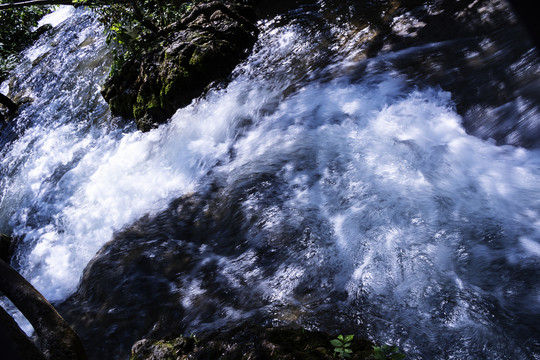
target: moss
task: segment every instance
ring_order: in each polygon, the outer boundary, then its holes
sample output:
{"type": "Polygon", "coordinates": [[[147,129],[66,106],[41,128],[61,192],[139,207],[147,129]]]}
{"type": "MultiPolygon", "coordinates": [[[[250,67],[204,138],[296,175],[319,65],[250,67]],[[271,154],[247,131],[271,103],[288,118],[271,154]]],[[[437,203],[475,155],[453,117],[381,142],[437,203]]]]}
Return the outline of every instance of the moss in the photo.
{"type": "Polygon", "coordinates": [[[193,352],[195,348],[195,339],[191,337],[186,337],[180,336],[180,337],[169,339],[164,339],[153,342],[148,340],[143,340],[135,344],[132,350],[130,360],[173,360],[184,359],[186,354],[193,352]]]}
{"type": "Polygon", "coordinates": [[[176,359],[175,352],[175,346],[174,342],[167,342],[169,341],[160,340],[154,344],[154,348],[155,347],[157,352],[163,354],[163,360],[174,360],[176,359]]]}
{"type": "Polygon", "coordinates": [[[161,103],[160,99],[154,92],[149,89],[144,90],[142,88],[138,95],[135,103],[133,106],[133,116],[137,119],[142,117],[148,112],[152,109],[161,108],[161,103]]]}
{"type": "Polygon", "coordinates": [[[203,63],[204,63],[203,59],[203,55],[199,51],[195,51],[189,61],[189,65],[200,71],[203,70],[203,63]]]}
{"type": "Polygon", "coordinates": [[[163,79],[163,84],[160,90],[160,97],[162,100],[167,98],[171,96],[175,96],[178,89],[180,87],[185,83],[186,83],[190,76],[190,72],[180,65],[179,67],[175,68],[171,74],[166,77],[168,78],[163,79]]]}
{"type": "Polygon", "coordinates": [[[145,100],[141,93],[139,94],[136,102],[133,106],[133,115],[136,119],[141,117],[144,116],[146,108],[145,100]]]}
{"type": "MultiPolygon", "coordinates": [[[[212,359],[216,358],[234,360],[257,359],[270,359],[283,360],[287,359],[308,360],[332,360],[336,358],[333,353],[333,347],[329,341],[337,336],[319,331],[308,331],[303,329],[279,328],[264,328],[247,324],[224,332],[217,332],[204,337],[195,344],[195,338],[179,337],[171,340],[167,339],[154,342],[147,341],[144,346],[134,346],[134,353],[138,355],[131,360],[137,360],[202,359],[212,359]]],[[[365,340],[354,338],[351,344],[351,360],[371,359],[372,352],[372,343],[365,340]]]]}
{"type": "Polygon", "coordinates": [[[244,30],[235,22],[231,23],[229,18],[222,14],[236,11],[232,2],[226,1],[227,5],[217,2],[196,5],[193,11],[196,16],[186,15],[187,27],[181,30],[174,30],[170,35],[148,43],[149,48],[140,51],[125,61],[120,68],[110,74],[102,92],[114,115],[134,117],[140,129],[148,129],[160,123],[166,122],[178,108],[186,105],[204,92],[213,81],[224,78],[245,55],[256,39],[256,27],[252,24],[243,24],[254,26],[252,32],[244,30]],[[208,14],[217,14],[212,21],[208,20],[208,14]]]}
{"type": "Polygon", "coordinates": [[[159,98],[154,94],[152,94],[150,98],[146,104],[146,107],[147,109],[160,108],[161,106],[159,98]]]}
{"type": "Polygon", "coordinates": [[[143,104],[140,104],[138,103],[133,106],[133,116],[137,119],[143,117],[145,112],[145,108],[143,104]]]}

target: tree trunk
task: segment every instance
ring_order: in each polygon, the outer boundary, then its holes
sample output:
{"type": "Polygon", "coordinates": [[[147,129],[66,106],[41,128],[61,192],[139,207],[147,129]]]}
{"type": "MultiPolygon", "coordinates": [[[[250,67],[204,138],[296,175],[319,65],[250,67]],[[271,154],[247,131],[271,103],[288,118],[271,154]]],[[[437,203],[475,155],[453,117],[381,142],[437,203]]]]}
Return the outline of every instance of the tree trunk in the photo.
{"type": "Polygon", "coordinates": [[[0,4],[0,10],[4,10],[7,9],[24,7],[38,5],[77,5],[76,3],[71,0],[28,0],[30,1],[25,1],[0,4]]]}
{"type": "Polygon", "coordinates": [[[12,317],[0,307],[0,347],[3,358],[13,360],[47,360],[44,356],[33,343],[19,327],[12,317]]]}
{"type": "Polygon", "coordinates": [[[37,334],[41,344],[41,349],[47,359],[52,360],[84,360],[86,357],[82,344],[78,336],[58,313],[55,309],[36,289],[11,267],[2,260],[0,260],[0,291],[10,299],[13,303],[23,314],[33,326],[37,334]]]}
{"type": "Polygon", "coordinates": [[[10,99],[6,96],[0,93],[0,104],[1,104],[8,108],[9,112],[12,113],[16,112],[18,108],[17,104],[16,104],[10,99]]]}
{"type": "Polygon", "coordinates": [[[13,240],[11,237],[4,234],[0,233],[0,259],[4,261],[9,264],[11,255],[12,244],[13,240]]]}

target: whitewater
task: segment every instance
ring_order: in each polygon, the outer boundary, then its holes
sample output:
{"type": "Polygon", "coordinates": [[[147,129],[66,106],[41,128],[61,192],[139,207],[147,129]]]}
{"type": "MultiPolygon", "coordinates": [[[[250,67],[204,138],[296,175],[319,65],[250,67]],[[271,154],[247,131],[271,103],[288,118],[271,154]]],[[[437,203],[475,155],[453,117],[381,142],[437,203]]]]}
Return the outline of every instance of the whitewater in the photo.
{"type": "MultiPolygon", "coordinates": [[[[413,359],[540,359],[540,149],[506,145],[467,134],[450,92],[410,80],[407,75],[389,66],[386,58],[363,59],[351,45],[369,31],[343,35],[339,43],[328,46],[323,35],[294,20],[260,22],[261,34],[252,55],[236,69],[228,86],[212,90],[175,114],[167,124],[143,134],[128,121],[112,117],[99,92],[112,58],[97,20],[82,9],[65,8],[48,20],[55,28],[25,52],[25,58],[15,71],[16,81],[2,84],[0,91],[16,93],[32,98],[0,139],[0,231],[10,231],[18,242],[13,264],[50,302],[62,302],[77,290],[85,268],[102,247],[139,218],[158,214],[177,198],[213,191],[211,183],[230,192],[245,222],[245,242],[202,245],[193,251],[215,264],[219,280],[257,305],[273,324],[293,324],[332,331],[356,329],[376,341],[397,344],[413,359]],[[221,246],[239,250],[223,254],[214,252],[221,246]]],[[[189,310],[205,292],[203,276],[191,274],[190,280],[171,285],[171,292],[182,295],[180,306],[189,310]]],[[[225,304],[223,313],[200,327],[208,328],[251,316],[253,307],[225,304]]],[[[185,319],[184,328],[197,330],[200,318],[185,319]]]]}

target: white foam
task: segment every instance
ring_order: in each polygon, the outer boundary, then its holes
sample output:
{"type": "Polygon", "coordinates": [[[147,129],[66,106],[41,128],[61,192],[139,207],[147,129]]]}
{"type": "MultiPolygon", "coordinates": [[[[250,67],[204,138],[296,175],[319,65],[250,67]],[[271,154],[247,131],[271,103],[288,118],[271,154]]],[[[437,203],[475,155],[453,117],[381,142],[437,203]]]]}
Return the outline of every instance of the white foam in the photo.
{"type": "Polygon", "coordinates": [[[525,237],[522,237],[519,239],[521,244],[527,251],[535,256],[540,257],[540,244],[539,242],[529,238],[525,237]]]}
{"type": "Polygon", "coordinates": [[[499,270],[490,266],[494,262],[516,262],[516,253],[524,249],[532,256],[538,256],[540,196],[540,152],[506,146],[500,147],[467,134],[461,126],[461,119],[455,111],[448,93],[431,89],[403,92],[404,86],[399,79],[388,77],[377,85],[354,84],[339,79],[330,83],[308,85],[279,104],[276,111],[260,120],[259,126],[250,130],[234,144],[236,159],[222,167],[231,183],[257,172],[271,172],[290,187],[282,197],[289,200],[275,212],[268,204],[263,208],[257,200],[258,193],[247,198],[244,204],[246,214],[257,213],[263,226],[257,228],[257,239],[280,238],[284,224],[298,224],[315,209],[331,224],[337,256],[333,252],[332,247],[322,250],[326,259],[322,269],[317,258],[310,258],[313,247],[291,255],[305,266],[290,272],[291,280],[283,280],[278,273],[266,281],[281,290],[267,289],[268,297],[283,302],[302,278],[317,277],[313,272],[331,272],[336,276],[334,286],[344,281],[351,299],[369,294],[371,303],[386,299],[380,306],[391,313],[404,306],[414,312],[413,320],[418,328],[429,328],[429,318],[421,315],[434,312],[430,299],[444,298],[449,293],[458,299],[455,306],[448,307],[445,326],[458,329],[473,328],[480,334],[490,326],[478,322],[478,309],[467,305],[482,294],[479,281],[489,281],[490,276],[497,276],[499,270]],[[530,235],[519,239],[521,249],[516,248],[515,233],[530,235]],[[481,280],[475,277],[479,272],[492,274],[481,280]],[[456,254],[477,260],[469,262],[460,259],[456,254]],[[479,245],[490,240],[496,245],[479,245]],[[468,263],[469,272],[460,268],[468,263]]]}
{"type": "MultiPolygon", "coordinates": [[[[482,297],[482,283],[498,270],[489,265],[495,261],[516,263],[527,256],[538,257],[540,226],[540,152],[493,144],[468,135],[463,129],[448,93],[433,89],[410,89],[398,76],[382,75],[355,83],[345,76],[332,80],[297,83],[294,91],[271,76],[254,76],[255,68],[271,56],[284,57],[288,51],[309,52],[288,29],[276,33],[275,46],[266,49],[264,55],[244,67],[242,73],[223,91],[215,92],[176,113],[170,123],[148,133],[90,132],[80,138],[72,125],[34,127],[15,143],[1,165],[21,159],[22,164],[2,200],[21,205],[21,210],[11,219],[18,233],[26,235],[28,253],[23,253],[24,273],[50,300],[61,299],[74,290],[85,265],[114,232],[148,212],[160,211],[170,200],[197,189],[197,185],[209,173],[231,187],[265,173],[277,179],[279,194],[266,204],[257,194],[246,194],[242,204],[248,223],[254,218],[252,246],[279,250],[283,260],[269,275],[257,266],[257,257],[249,252],[236,259],[218,259],[224,276],[234,288],[242,287],[241,275],[248,281],[259,280],[257,288],[265,299],[283,306],[295,300],[295,289],[306,282],[320,283],[321,291],[346,290],[351,304],[368,296],[370,304],[380,305],[381,320],[400,322],[405,315],[411,332],[434,326],[459,329],[472,326],[479,335],[485,325],[474,316],[487,316],[466,302],[482,297]],[[300,224],[313,226],[314,242],[297,245],[306,239],[288,239],[285,227],[296,228],[300,224]],[[441,314],[441,323],[433,325],[430,315],[447,295],[456,300],[441,314]],[[58,179],[54,174],[64,167],[68,168],[58,179]],[[486,278],[475,277],[486,272],[486,278]]],[[[192,278],[185,287],[184,307],[190,307],[204,292],[201,281],[192,278]]],[[[287,62],[277,64],[287,69],[287,62]]]]}
{"type": "Polygon", "coordinates": [[[71,16],[72,16],[75,11],[75,7],[68,5],[60,5],[57,10],[51,13],[44,16],[38,23],[38,27],[48,24],[54,27],[56,27],[59,25],[71,16]]]}
{"type": "Polygon", "coordinates": [[[82,139],[70,135],[70,125],[61,126],[33,143],[34,151],[19,176],[27,182],[36,204],[51,211],[46,215],[55,219],[55,223],[34,228],[23,227],[17,231],[25,234],[27,243],[36,242],[28,256],[29,266],[22,271],[40,291],[51,300],[61,299],[74,290],[84,267],[102,245],[110,239],[115,230],[147,213],[163,208],[169,200],[194,190],[198,181],[228,149],[227,143],[231,134],[227,129],[230,114],[226,112],[214,112],[217,108],[195,114],[192,107],[177,114],[171,125],[144,134],[139,132],[123,135],[118,142],[116,135],[93,139],[90,135],[82,139]],[[56,167],[69,163],[77,153],[85,152],[75,167],[65,173],[56,185],[47,182],[56,167]],[[52,208],[46,203],[51,190],[57,198],[52,208]],[[213,121],[207,121],[206,116],[213,117],[213,121]]]}

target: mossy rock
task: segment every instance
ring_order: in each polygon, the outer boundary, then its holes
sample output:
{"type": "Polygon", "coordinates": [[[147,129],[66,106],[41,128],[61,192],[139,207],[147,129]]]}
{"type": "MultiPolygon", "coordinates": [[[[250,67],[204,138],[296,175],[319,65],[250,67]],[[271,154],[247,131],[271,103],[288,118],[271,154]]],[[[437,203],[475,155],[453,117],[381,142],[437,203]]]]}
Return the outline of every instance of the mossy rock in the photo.
{"type": "Polygon", "coordinates": [[[133,54],[119,69],[110,74],[103,87],[102,94],[108,103],[114,115],[135,119],[139,130],[147,131],[168,120],[179,108],[187,105],[195,98],[203,94],[211,83],[226,78],[238,63],[246,57],[257,38],[257,29],[255,25],[255,18],[250,14],[255,13],[250,6],[237,4],[233,1],[227,2],[215,1],[196,5],[192,11],[181,20],[178,29],[173,29],[162,38],[152,42],[155,47],[142,50],[137,54],[133,54]]]}
{"type": "MultiPolygon", "coordinates": [[[[244,325],[231,330],[213,333],[200,339],[193,337],[178,337],[162,340],[152,341],[145,339],[138,342],[133,346],[131,360],[157,360],[204,359],[250,360],[260,359],[293,360],[328,360],[337,358],[334,354],[334,349],[330,342],[336,335],[318,331],[310,331],[299,328],[288,328],[282,327],[272,328],[244,325]]],[[[350,359],[370,359],[373,352],[372,343],[366,340],[354,338],[350,347],[352,351],[350,359]]]]}
{"type": "Polygon", "coordinates": [[[132,353],[130,360],[172,360],[185,358],[185,355],[191,353],[195,348],[195,338],[191,337],[175,337],[177,338],[159,340],[154,342],[144,339],[139,341],[133,346],[132,353]]]}

